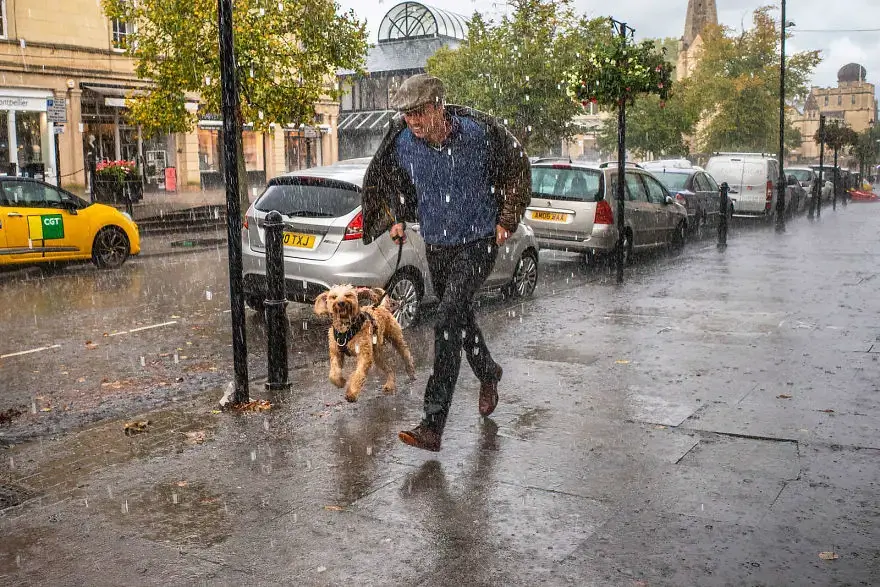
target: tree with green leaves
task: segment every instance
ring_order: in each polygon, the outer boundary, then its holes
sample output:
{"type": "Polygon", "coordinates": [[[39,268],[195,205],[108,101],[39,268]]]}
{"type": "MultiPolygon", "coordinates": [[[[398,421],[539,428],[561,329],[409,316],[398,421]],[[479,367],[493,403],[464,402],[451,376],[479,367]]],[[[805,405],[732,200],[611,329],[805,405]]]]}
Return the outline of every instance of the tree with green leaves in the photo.
{"type": "Polygon", "coordinates": [[[575,15],[572,0],[514,0],[509,3],[514,10],[498,22],[486,21],[480,13],[475,13],[470,22],[467,41],[455,49],[445,48],[438,50],[427,62],[427,71],[445,81],[449,102],[470,106],[489,113],[501,120],[530,152],[551,152],[559,148],[561,141],[572,137],[577,131],[573,118],[582,112],[581,106],[570,97],[566,83],[567,73],[574,69],[593,43],[609,31],[601,19],[591,20],[575,15]]]}
{"type": "MultiPolygon", "coordinates": [[[[726,150],[731,151],[776,152],[779,144],[779,78],[780,33],[770,7],[762,7],[753,12],[753,28],[736,35],[729,29],[722,27],[708,27],[703,34],[703,46],[699,61],[689,80],[692,97],[697,105],[705,122],[699,129],[699,145],[706,151],[726,150]]],[[[786,96],[789,101],[801,101],[806,98],[812,73],[821,59],[818,51],[805,51],[786,56],[786,96]]],[[[800,138],[788,120],[785,143],[797,147],[800,138]]]]}
{"type": "MultiPolygon", "coordinates": [[[[351,11],[339,15],[334,0],[235,0],[233,11],[234,47],[241,104],[237,129],[247,122],[259,131],[267,131],[271,124],[298,124],[312,121],[315,115],[314,106],[324,95],[338,100],[339,91],[331,83],[338,68],[359,69],[362,65],[367,46],[365,27],[351,11]]],[[[217,0],[102,0],[106,17],[134,24],[122,47],[135,59],[137,76],[147,82],[147,92],[128,102],[130,121],[140,125],[148,135],[160,132],[188,132],[195,125],[195,115],[185,109],[187,93],[198,93],[201,112],[221,113],[221,83],[217,0]]],[[[243,159],[239,154],[239,179],[243,189],[243,211],[247,209],[246,184],[243,159]]]]}

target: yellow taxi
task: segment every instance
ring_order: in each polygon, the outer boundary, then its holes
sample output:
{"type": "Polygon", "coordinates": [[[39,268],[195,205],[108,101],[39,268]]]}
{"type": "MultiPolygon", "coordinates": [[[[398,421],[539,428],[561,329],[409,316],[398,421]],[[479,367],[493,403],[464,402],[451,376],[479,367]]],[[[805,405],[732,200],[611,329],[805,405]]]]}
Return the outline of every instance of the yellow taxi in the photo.
{"type": "Polygon", "coordinates": [[[107,205],[88,202],[64,190],[38,180],[0,175],[0,267],[13,265],[56,264],[90,260],[100,268],[115,268],[120,266],[132,255],[140,253],[139,229],[129,216],[107,205]]]}

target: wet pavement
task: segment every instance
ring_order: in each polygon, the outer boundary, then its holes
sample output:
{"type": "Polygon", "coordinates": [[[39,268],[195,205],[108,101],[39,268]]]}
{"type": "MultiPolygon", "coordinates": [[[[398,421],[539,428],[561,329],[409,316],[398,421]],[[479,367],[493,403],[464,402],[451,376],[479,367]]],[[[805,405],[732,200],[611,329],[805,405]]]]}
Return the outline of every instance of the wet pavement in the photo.
{"type": "Polygon", "coordinates": [[[640,262],[619,288],[603,276],[575,275],[552,282],[537,298],[521,304],[486,303],[480,316],[490,348],[505,370],[499,407],[490,420],[477,416],[477,381],[464,367],[440,454],[424,453],[398,443],[396,432],[417,422],[429,366],[430,328],[423,326],[407,333],[420,370],[413,385],[400,378],[398,394],[384,397],[375,374],[357,404],[348,404],[326,380],[327,362],[305,365],[293,371],[294,391],[272,398],[255,385],[253,394],[276,404],[268,413],[213,413],[223,388],[181,396],[166,408],[138,417],[151,422],[148,432],[126,437],[121,420],[101,423],[78,432],[0,449],[0,506],[18,503],[0,511],[0,579],[4,584],[99,585],[137,584],[462,585],[875,585],[880,572],[880,345],[877,235],[880,231],[880,207],[853,204],[812,223],[800,217],[781,235],[769,229],[736,229],[722,252],[710,240],[692,244],[679,255],[640,262]]]}

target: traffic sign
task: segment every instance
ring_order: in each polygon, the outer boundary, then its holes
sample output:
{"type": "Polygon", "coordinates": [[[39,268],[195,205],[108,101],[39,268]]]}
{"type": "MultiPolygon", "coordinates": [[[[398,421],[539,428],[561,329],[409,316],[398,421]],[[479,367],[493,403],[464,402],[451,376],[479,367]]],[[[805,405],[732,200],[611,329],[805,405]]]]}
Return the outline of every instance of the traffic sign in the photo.
{"type": "Polygon", "coordinates": [[[47,100],[47,118],[49,122],[60,123],[67,123],[66,106],[66,98],[57,98],[51,99],[51,98],[47,100]]]}

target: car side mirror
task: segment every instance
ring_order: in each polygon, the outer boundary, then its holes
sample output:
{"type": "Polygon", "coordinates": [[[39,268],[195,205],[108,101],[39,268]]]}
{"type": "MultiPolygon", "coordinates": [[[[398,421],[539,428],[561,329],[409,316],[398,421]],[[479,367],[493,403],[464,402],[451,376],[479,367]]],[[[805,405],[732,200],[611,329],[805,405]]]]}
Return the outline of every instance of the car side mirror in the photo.
{"type": "Polygon", "coordinates": [[[75,201],[71,200],[62,200],[61,204],[62,208],[69,212],[72,215],[78,215],[78,211],[79,207],[75,201]]]}
{"type": "Polygon", "coordinates": [[[666,195],[665,200],[664,198],[664,203],[667,205],[673,204],[675,201],[670,195],[666,195]]]}

